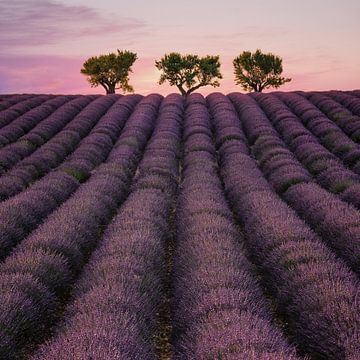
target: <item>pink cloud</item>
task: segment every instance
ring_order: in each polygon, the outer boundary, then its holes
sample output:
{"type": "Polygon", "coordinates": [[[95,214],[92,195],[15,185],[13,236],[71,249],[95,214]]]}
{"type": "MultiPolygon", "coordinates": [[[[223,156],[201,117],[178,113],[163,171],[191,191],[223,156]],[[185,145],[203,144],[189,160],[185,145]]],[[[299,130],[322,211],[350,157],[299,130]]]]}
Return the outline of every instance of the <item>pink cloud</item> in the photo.
{"type": "Polygon", "coordinates": [[[63,4],[49,0],[28,1],[24,0],[12,0],[11,2],[5,1],[0,1],[0,46],[4,49],[13,50],[18,48],[56,43],[63,40],[70,40],[73,38],[95,37],[117,33],[121,33],[144,29],[146,25],[144,22],[137,19],[124,17],[118,17],[115,19],[109,19],[102,16],[99,12],[92,8],[84,6],[72,6],[63,4]]]}

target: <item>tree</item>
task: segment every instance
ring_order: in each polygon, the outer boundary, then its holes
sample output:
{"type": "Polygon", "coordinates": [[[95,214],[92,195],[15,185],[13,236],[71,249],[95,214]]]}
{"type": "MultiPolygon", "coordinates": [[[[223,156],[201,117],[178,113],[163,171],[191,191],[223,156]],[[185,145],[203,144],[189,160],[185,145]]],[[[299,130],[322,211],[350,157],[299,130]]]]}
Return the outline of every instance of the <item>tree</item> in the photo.
{"type": "Polygon", "coordinates": [[[131,67],[137,58],[137,54],[129,51],[121,51],[117,50],[117,53],[111,53],[107,55],[102,55],[89,58],[83,65],[81,73],[87,76],[87,80],[91,85],[91,87],[95,87],[99,85],[103,86],[107,94],[114,94],[116,89],[122,89],[124,93],[126,92],[134,92],[133,87],[129,83],[129,72],[132,72],[131,67]]]}
{"type": "Polygon", "coordinates": [[[286,83],[292,80],[289,78],[280,77],[283,71],[281,58],[271,53],[263,54],[258,48],[254,54],[249,51],[245,51],[233,60],[235,79],[236,84],[241,85],[245,91],[250,91],[261,92],[265,89],[271,87],[277,88],[286,83]]]}
{"type": "Polygon", "coordinates": [[[166,55],[159,61],[155,61],[155,65],[157,69],[163,72],[160,77],[159,84],[163,84],[167,80],[173,86],[174,84],[178,88],[183,96],[186,96],[203,86],[212,85],[210,86],[217,87],[221,85],[217,79],[221,79],[219,56],[207,56],[200,58],[199,56],[190,54],[184,55],[174,52],[166,55]]]}

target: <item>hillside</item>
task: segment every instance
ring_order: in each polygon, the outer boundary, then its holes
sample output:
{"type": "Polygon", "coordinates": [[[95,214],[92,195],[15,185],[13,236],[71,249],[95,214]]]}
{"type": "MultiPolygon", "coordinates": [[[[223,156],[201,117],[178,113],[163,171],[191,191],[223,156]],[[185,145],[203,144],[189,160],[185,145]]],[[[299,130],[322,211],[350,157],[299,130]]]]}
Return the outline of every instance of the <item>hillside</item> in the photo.
{"type": "Polygon", "coordinates": [[[175,93],[163,98],[157,94],[147,95],[0,95],[0,359],[64,360],[155,359],[251,359],[255,360],[308,359],[360,359],[360,90],[317,92],[275,92],[267,94],[214,93],[206,97],[194,94],[185,99],[175,93]]]}

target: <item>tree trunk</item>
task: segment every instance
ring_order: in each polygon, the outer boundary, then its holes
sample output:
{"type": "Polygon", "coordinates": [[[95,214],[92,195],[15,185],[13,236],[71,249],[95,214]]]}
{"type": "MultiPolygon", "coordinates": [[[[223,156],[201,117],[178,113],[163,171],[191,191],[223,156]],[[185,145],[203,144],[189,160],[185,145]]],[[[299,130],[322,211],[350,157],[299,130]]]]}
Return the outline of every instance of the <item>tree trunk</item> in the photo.
{"type": "Polygon", "coordinates": [[[115,94],[115,85],[108,85],[108,89],[106,91],[107,94],[115,94]]]}
{"type": "Polygon", "coordinates": [[[186,93],[185,96],[188,96],[197,89],[194,88],[189,89],[186,93]]]}
{"type": "Polygon", "coordinates": [[[187,93],[181,86],[177,85],[178,88],[181,93],[182,96],[186,97],[187,95],[187,93]]]}
{"type": "Polygon", "coordinates": [[[106,93],[107,95],[108,93],[108,88],[107,84],[104,83],[100,83],[101,86],[105,89],[106,93]]]}

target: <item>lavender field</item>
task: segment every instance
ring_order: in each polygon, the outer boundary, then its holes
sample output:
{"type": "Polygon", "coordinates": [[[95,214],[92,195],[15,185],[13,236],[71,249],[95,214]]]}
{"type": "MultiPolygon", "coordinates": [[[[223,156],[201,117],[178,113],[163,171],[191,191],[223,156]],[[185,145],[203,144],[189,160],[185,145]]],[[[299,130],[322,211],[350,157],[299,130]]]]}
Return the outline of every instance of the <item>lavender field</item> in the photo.
{"type": "Polygon", "coordinates": [[[0,95],[0,359],[62,360],[161,359],[193,360],[198,359],[278,360],[313,359],[360,360],[360,95],[359,91],[241,93],[181,96],[173,94],[163,97],[159,95],[0,95]]]}

